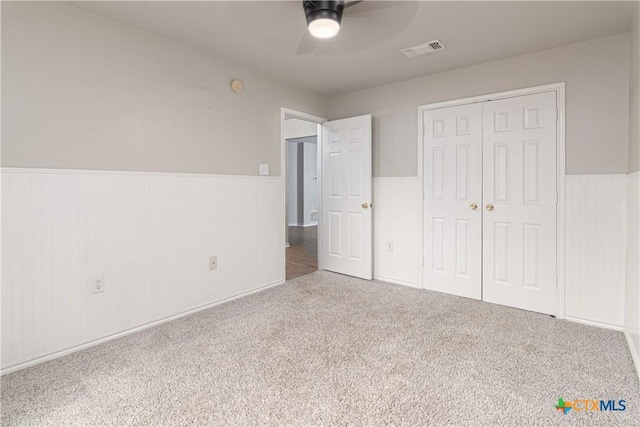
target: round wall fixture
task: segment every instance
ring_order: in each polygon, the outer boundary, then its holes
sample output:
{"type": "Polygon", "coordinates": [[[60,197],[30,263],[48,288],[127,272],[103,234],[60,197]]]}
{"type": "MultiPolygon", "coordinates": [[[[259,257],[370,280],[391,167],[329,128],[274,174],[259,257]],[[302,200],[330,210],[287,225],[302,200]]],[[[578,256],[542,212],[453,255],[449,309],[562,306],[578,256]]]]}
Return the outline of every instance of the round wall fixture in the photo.
{"type": "Polygon", "coordinates": [[[231,83],[231,88],[235,93],[239,93],[243,92],[243,88],[244,89],[242,81],[237,79],[234,79],[231,83]]]}

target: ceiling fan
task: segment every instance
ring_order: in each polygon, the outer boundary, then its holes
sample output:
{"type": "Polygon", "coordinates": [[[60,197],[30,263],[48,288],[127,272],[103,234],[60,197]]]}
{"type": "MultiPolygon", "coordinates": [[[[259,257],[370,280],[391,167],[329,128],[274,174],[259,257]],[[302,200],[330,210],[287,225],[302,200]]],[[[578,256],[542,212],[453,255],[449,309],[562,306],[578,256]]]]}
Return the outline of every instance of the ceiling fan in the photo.
{"type": "Polygon", "coordinates": [[[331,1],[309,0],[303,0],[303,6],[309,31],[314,37],[323,39],[335,36],[339,31],[344,9],[351,7],[363,2],[364,0],[356,0],[347,2],[343,1],[331,1]]]}
{"type": "Polygon", "coordinates": [[[401,4],[406,2],[372,1],[358,0],[346,1],[304,0],[302,1],[308,29],[300,40],[296,54],[307,54],[315,50],[321,39],[328,39],[338,34],[342,21],[343,15],[346,9],[359,5],[358,7],[348,12],[348,16],[353,17],[377,10],[401,4]]]}

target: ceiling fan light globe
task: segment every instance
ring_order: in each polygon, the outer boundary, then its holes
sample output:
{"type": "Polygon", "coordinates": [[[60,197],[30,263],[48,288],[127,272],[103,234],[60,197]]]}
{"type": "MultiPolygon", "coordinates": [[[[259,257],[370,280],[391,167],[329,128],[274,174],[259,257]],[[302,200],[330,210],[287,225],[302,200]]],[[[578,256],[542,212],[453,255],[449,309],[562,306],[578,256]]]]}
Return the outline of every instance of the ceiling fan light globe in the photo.
{"type": "Polygon", "coordinates": [[[315,37],[323,39],[330,38],[334,36],[339,32],[340,28],[340,24],[336,21],[332,19],[328,18],[320,18],[313,21],[309,23],[308,27],[311,34],[315,37]]]}

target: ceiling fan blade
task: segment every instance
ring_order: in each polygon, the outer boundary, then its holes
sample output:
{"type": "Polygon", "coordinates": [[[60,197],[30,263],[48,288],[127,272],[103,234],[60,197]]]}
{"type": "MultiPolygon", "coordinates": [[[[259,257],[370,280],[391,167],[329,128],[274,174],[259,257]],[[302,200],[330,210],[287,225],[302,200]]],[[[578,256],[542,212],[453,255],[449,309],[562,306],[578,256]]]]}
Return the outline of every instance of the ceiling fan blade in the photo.
{"type": "Polygon", "coordinates": [[[315,49],[319,42],[319,39],[311,35],[307,29],[302,37],[299,43],[296,51],[296,55],[303,55],[311,53],[315,49]]]}
{"type": "Polygon", "coordinates": [[[361,3],[365,1],[363,0],[353,0],[355,1],[350,1],[345,3],[344,8],[345,9],[346,9],[361,3]]]}
{"type": "Polygon", "coordinates": [[[365,13],[397,6],[408,2],[406,1],[370,1],[358,0],[360,1],[355,1],[345,4],[345,9],[358,5],[360,5],[354,9],[350,10],[346,13],[351,16],[363,13],[365,13]]]}

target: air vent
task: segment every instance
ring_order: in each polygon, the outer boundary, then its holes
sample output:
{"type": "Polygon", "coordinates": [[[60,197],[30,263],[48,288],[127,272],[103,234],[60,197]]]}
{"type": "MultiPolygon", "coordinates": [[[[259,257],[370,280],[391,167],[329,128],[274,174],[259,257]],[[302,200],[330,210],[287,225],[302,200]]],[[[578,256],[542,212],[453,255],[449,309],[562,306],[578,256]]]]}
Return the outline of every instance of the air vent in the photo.
{"type": "Polygon", "coordinates": [[[413,57],[445,49],[447,47],[438,39],[416,46],[400,50],[400,51],[408,57],[413,57]]]}

